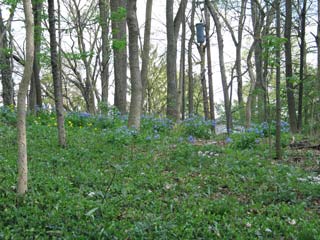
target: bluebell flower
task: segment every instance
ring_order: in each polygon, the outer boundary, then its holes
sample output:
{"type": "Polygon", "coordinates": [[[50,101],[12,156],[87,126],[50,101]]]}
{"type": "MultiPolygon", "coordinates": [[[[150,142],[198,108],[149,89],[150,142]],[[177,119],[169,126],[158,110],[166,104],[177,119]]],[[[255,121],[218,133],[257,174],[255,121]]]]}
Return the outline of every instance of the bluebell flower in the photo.
{"type": "Polygon", "coordinates": [[[154,137],[154,139],[157,139],[155,140],[160,139],[160,135],[158,134],[157,133],[154,137]]]}
{"type": "Polygon", "coordinates": [[[178,142],[181,143],[185,140],[184,139],[183,137],[179,137],[178,142]]]}
{"type": "Polygon", "coordinates": [[[188,138],[188,140],[190,143],[194,143],[195,141],[194,137],[190,135],[188,138]]]}
{"type": "Polygon", "coordinates": [[[84,112],[80,112],[79,115],[79,117],[87,118],[91,116],[90,113],[84,112]]]}
{"type": "Polygon", "coordinates": [[[148,135],[145,140],[148,141],[152,140],[151,139],[150,135],[149,137],[148,135]]]}
{"type": "Polygon", "coordinates": [[[255,141],[256,144],[259,144],[260,142],[259,138],[258,140],[257,138],[255,141]]]}
{"type": "Polygon", "coordinates": [[[254,129],[252,128],[250,128],[246,130],[248,131],[246,132],[250,133],[254,131],[254,129]]]}
{"type": "Polygon", "coordinates": [[[227,144],[232,142],[233,141],[229,136],[228,138],[227,136],[226,141],[227,144]]]}

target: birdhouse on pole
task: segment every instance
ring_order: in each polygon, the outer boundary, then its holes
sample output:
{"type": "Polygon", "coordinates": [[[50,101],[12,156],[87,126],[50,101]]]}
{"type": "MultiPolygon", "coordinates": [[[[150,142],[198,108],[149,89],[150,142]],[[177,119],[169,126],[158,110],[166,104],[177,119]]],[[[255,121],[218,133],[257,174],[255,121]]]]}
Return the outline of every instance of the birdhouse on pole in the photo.
{"type": "Polygon", "coordinates": [[[205,32],[204,34],[205,27],[204,23],[200,22],[201,23],[197,23],[196,26],[197,42],[198,43],[202,44],[203,43],[205,42],[205,32]]]}

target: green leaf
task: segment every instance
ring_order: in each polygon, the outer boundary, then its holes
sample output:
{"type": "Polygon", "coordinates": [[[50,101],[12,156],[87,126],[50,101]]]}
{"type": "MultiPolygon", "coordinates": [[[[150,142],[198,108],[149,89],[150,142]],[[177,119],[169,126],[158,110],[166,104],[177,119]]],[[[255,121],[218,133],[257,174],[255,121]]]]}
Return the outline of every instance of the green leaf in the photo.
{"type": "Polygon", "coordinates": [[[100,207],[95,207],[97,208],[94,208],[88,211],[85,215],[88,216],[93,216],[93,215],[99,208],[100,207]]]}

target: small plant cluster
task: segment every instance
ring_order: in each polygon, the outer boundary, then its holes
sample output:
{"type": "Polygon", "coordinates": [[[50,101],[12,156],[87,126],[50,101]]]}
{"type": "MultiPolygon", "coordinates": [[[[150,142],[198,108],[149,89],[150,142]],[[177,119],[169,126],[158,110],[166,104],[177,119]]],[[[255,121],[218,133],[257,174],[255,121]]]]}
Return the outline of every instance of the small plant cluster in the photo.
{"type": "Polygon", "coordinates": [[[8,107],[6,106],[4,106],[0,107],[0,122],[11,125],[15,125],[16,123],[16,117],[17,117],[15,109],[13,105],[8,107]]]}
{"type": "Polygon", "coordinates": [[[141,129],[148,129],[153,132],[156,133],[166,133],[172,129],[173,127],[173,121],[167,118],[160,116],[159,117],[151,115],[143,115],[141,119],[141,129]]]}
{"type": "MultiPolygon", "coordinates": [[[[227,138],[226,142],[231,144],[231,147],[237,149],[250,149],[254,148],[260,143],[263,138],[268,137],[275,136],[276,132],[276,125],[274,121],[272,121],[271,124],[264,122],[260,124],[258,124],[248,129],[244,132],[238,133],[234,133],[231,137],[227,138]]],[[[281,132],[285,134],[289,132],[289,125],[287,122],[281,121],[281,132]]],[[[284,141],[288,138],[286,137],[285,137],[284,141]]]]}
{"type": "Polygon", "coordinates": [[[189,118],[185,119],[181,124],[181,129],[182,135],[187,136],[192,136],[197,138],[201,138],[208,139],[213,135],[212,129],[213,129],[215,125],[215,121],[209,120],[205,120],[204,118],[200,116],[194,115],[189,118]]]}

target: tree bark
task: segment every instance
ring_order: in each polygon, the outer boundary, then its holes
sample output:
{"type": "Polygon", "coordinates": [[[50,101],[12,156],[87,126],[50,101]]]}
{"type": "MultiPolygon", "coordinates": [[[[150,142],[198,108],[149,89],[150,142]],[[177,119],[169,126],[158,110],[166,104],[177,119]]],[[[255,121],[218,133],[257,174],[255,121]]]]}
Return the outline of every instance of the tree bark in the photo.
{"type": "Polygon", "coordinates": [[[256,81],[253,69],[253,65],[251,60],[253,54],[255,41],[253,43],[249,50],[247,58],[247,62],[248,70],[250,81],[250,87],[247,99],[246,106],[246,128],[250,128],[252,119],[252,110],[253,94],[255,87],[255,83],[256,81]]]}
{"type": "Polygon", "coordinates": [[[173,15],[173,0],[166,0],[166,11],[167,45],[167,116],[174,120],[179,120],[178,102],[177,79],[177,69],[176,65],[177,53],[177,45],[178,35],[183,15],[184,11],[185,11],[186,5],[187,0],[181,0],[178,11],[174,19],[173,15]]]}
{"type": "Polygon", "coordinates": [[[42,107],[41,85],[40,78],[40,54],[41,48],[42,28],[41,24],[42,18],[42,11],[43,5],[42,0],[32,0],[33,11],[34,21],[34,49],[35,53],[34,54],[33,71],[32,76],[30,87],[29,100],[29,109],[32,111],[36,111],[42,107]]]}
{"type": "MultiPolygon", "coordinates": [[[[209,95],[209,101],[210,119],[214,121],[215,121],[214,96],[213,88],[212,69],[211,49],[210,32],[210,27],[211,29],[210,22],[210,17],[207,6],[206,8],[205,6],[205,15],[206,23],[205,27],[206,35],[206,39],[207,57],[207,61],[208,75],[209,95]]],[[[215,130],[215,126],[213,126],[213,130],[215,130]]]]}
{"type": "Polygon", "coordinates": [[[138,45],[139,29],[136,12],[137,9],[136,4],[137,0],[128,0],[127,15],[127,21],[129,32],[129,58],[131,78],[131,99],[129,117],[128,122],[128,126],[138,129],[140,128],[141,108],[142,94],[142,90],[141,75],[139,67],[139,49],[138,45]]]}
{"type": "Polygon", "coordinates": [[[109,32],[109,7],[106,0],[99,0],[100,25],[101,27],[102,46],[102,51],[101,82],[101,89],[102,101],[107,107],[108,103],[108,99],[109,79],[109,63],[111,52],[110,53],[109,32]]]}
{"type": "Polygon", "coordinates": [[[172,119],[177,120],[178,118],[177,103],[177,95],[176,72],[176,55],[177,45],[174,28],[173,9],[173,0],[166,0],[166,10],[167,32],[167,116],[172,119]]]}
{"type": "MultiPolygon", "coordinates": [[[[276,158],[280,160],[282,158],[281,145],[281,99],[280,92],[281,88],[280,84],[281,74],[281,49],[277,47],[276,55],[276,59],[277,63],[276,68],[276,144],[275,142],[276,148],[276,158]]],[[[281,0],[276,1],[276,33],[278,38],[280,39],[281,37],[281,23],[280,8],[280,4],[281,0]]]]}
{"type": "Polygon", "coordinates": [[[182,31],[181,36],[180,65],[179,79],[178,90],[178,114],[179,118],[181,115],[181,119],[185,118],[185,71],[185,47],[186,33],[186,29],[185,12],[183,12],[182,15],[182,31]]]}
{"type": "Polygon", "coordinates": [[[208,120],[209,118],[209,111],[208,96],[206,79],[205,60],[206,52],[205,47],[202,43],[199,47],[198,45],[198,49],[200,56],[201,62],[200,67],[201,75],[200,73],[201,81],[202,91],[203,103],[203,107],[205,119],[208,120]]]}
{"type": "Polygon", "coordinates": [[[241,9],[240,16],[238,24],[238,41],[236,47],[236,68],[238,87],[237,92],[238,98],[238,102],[240,109],[240,120],[244,121],[245,117],[244,110],[243,89],[242,70],[242,63],[241,65],[242,57],[242,43],[243,33],[246,16],[246,14],[247,0],[242,0],[241,3],[241,9]]]}
{"type": "Polygon", "coordinates": [[[141,77],[142,85],[142,108],[144,104],[147,87],[148,77],[148,73],[150,53],[150,46],[151,28],[152,14],[152,10],[153,0],[147,0],[146,9],[146,16],[144,34],[144,39],[142,55],[141,77]]]}
{"type": "Polygon", "coordinates": [[[17,192],[17,196],[24,196],[27,191],[28,187],[28,176],[27,153],[26,128],[26,98],[29,84],[31,79],[33,63],[34,55],[34,34],[33,29],[34,25],[33,21],[31,0],[23,0],[23,5],[25,18],[26,38],[26,54],[25,65],[22,79],[19,85],[18,97],[17,114],[18,148],[18,169],[17,192]]]}
{"type": "Polygon", "coordinates": [[[297,127],[300,132],[302,129],[302,122],[303,102],[304,83],[304,79],[305,73],[304,75],[305,68],[304,70],[305,62],[306,44],[305,40],[306,20],[306,9],[307,1],[303,0],[303,7],[302,7],[300,19],[301,19],[300,40],[301,38],[300,47],[300,59],[299,80],[299,88],[298,109],[298,123],[297,127]]]}
{"type": "Polygon", "coordinates": [[[255,67],[256,80],[256,84],[255,88],[257,92],[257,100],[258,118],[260,122],[266,121],[265,108],[266,110],[266,94],[265,81],[263,73],[263,67],[262,44],[262,26],[263,28],[265,14],[259,7],[257,1],[251,1],[251,11],[254,35],[255,47],[254,51],[255,67]]]}
{"type": "MultiPolygon", "coordinates": [[[[318,10],[317,8],[318,15],[317,32],[317,40],[316,38],[317,44],[317,88],[319,93],[320,91],[320,0],[317,1],[318,5],[318,10]]],[[[318,108],[320,111],[320,97],[319,95],[317,100],[318,104],[318,108]]],[[[318,115],[318,120],[320,120],[320,115],[318,115]]]]}
{"type": "Polygon", "coordinates": [[[58,136],[58,142],[61,147],[66,147],[66,136],[64,124],[64,112],[63,103],[62,88],[61,73],[59,69],[57,47],[56,33],[55,22],[55,13],[54,0],[48,0],[48,9],[49,25],[50,41],[51,63],[52,76],[54,84],[54,88],[55,104],[57,118],[58,136]]]}
{"type": "Polygon", "coordinates": [[[195,0],[192,1],[192,6],[190,20],[191,21],[190,26],[191,33],[190,38],[188,44],[188,109],[189,117],[191,117],[193,115],[194,111],[194,103],[193,99],[194,91],[194,83],[193,70],[192,51],[192,46],[194,41],[195,35],[195,26],[194,22],[195,12],[195,0]]]}
{"type": "MultiPolygon", "coordinates": [[[[114,64],[115,93],[114,98],[114,104],[119,110],[124,115],[127,111],[126,107],[127,105],[127,49],[126,44],[120,47],[116,46],[116,42],[126,42],[126,21],[125,17],[118,19],[112,16],[112,24],[113,42],[114,64]]],[[[110,0],[110,5],[112,14],[123,11],[121,10],[126,8],[126,0],[110,0]]]]}
{"type": "Polygon", "coordinates": [[[5,28],[4,21],[2,17],[2,13],[0,8],[0,70],[2,86],[2,91],[3,105],[6,106],[14,105],[14,84],[12,76],[12,69],[10,58],[11,58],[9,53],[8,52],[9,45],[8,42],[7,33],[7,29],[5,28]]]}
{"type": "Polygon", "coordinates": [[[286,84],[287,100],[289,119],[289,121],[291,132],[296,133],[297,131],[297,122],[294,92],[294,87],[292,81],[293,76],[292,63],[291,39],[292,19],[292,1],[290,0],[286,0],[285,4],[286,8],[285,29],[284,36],[287,40],[285,44],[285,53],[286,65],[285,63],[286,71],[286,84]]]}

